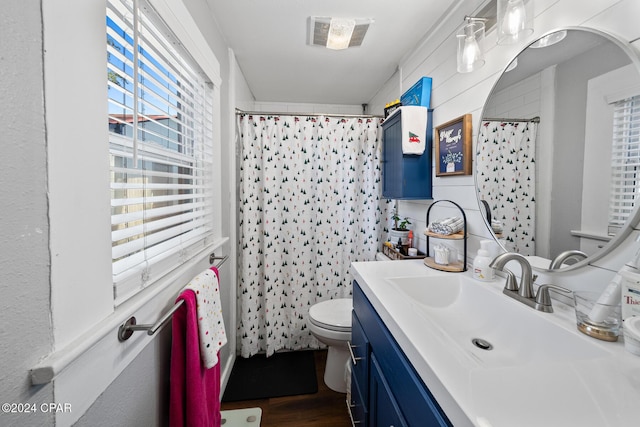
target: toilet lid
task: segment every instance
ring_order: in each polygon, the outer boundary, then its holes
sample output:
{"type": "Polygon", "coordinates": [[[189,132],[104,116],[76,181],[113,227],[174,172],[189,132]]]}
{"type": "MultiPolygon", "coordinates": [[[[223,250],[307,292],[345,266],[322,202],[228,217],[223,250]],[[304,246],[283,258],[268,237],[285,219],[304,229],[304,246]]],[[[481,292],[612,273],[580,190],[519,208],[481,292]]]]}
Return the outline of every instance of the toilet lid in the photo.
{"type": "Polygon", "coordinates": [[[309,318],[311,322],[317,326],[327,329],[337,331],[345,331],[347,332],[351,330],[351,322],[352,298],[343,298],[324,301],[316,304],[311,307],[309,311],[309,318]]]}

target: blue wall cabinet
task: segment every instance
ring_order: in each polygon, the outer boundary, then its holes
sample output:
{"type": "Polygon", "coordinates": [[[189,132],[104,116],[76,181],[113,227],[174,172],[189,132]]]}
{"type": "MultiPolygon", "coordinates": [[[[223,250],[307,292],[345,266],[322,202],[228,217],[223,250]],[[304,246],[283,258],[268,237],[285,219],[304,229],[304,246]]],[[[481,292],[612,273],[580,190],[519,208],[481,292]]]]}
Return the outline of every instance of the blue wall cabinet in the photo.
{"type": "Polygon", "coordinates": [[[426,148],[422,155],[402,154],[402,136],[401,117],[402,111],[397,112],[382,124],[383,130],[382,196],[391,199],[432,199],[432,150],[433,144],[432,109],[429,109],[426,134],[426,148]]]}
{"type": "Polygon", "coordinates": [[[360,427],[394,426],[421,427],[451,427],[452,425],[414,369],[385,325],[356,282],[354,280],[353,304],[352,340],[349,344],[352,352],[352,370],[350,410],[354,424],[360,427]]]}

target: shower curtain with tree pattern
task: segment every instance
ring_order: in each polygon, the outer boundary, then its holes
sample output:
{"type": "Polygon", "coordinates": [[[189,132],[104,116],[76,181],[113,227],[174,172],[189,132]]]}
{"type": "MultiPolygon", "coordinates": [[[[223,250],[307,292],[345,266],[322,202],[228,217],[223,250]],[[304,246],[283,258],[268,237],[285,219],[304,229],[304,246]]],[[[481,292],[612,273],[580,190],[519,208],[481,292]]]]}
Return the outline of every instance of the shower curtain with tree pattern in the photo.
{"type": "Polygon", "coordinates": [[[535,185],[536,181],[535,154],[537,122],[482,121],[477,156],[477,184],[480,199],[488,203],[493,218],[502,222],[503,230],[503,243],[506,249],[524,255],[535,255],[535,185]]]}
{"type": "Polygon", "coordinates": [[[376,118],[340,118],[325,116],[299,116],[238,114],[238,132],[241,141],[240,200],[238,319],[238,339],[241,357],[248,357],[259,352],[269,355],[281,349],[318,348],[319,344],[309,331],[306,322],[310,306],[324,300],[351,296],[350,262],[372,260],[381,244],[382,234],[388,222],[388,202],[380,197],[381,173],[381,120],[376,118]]]}

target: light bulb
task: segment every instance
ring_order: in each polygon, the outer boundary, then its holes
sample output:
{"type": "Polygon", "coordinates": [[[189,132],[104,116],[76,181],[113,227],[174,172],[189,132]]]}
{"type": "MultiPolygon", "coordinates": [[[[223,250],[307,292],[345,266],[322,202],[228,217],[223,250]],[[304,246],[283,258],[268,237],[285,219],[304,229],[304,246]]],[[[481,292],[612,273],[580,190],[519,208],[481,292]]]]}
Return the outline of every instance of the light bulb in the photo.
{"type": "Polygon", "coordinates": [[[522,0],[508,0],[508,2],[502,26],[504,32],[512,36],[516,36],[520,31],[524,29],[524,25],[526,18],[526,14],[522,0]]]}
{"type": "Polygon", "coordinates": [[[474,67],[475,62],[480,59],[480,48],[478,42],[474,36],[467,36],[465,38],[463,51],[462,56],[462,60],[464,68],[472,71],[474,67]]]}
{"type": "Polygon", "coordinates": [[[355,26],[355,20],[349,19],[341,19],[331,18],[327,43],[326,47],[330,49],[339,50],[348,48],[355,26]]]}
{"type": "Polygon", "coordinates": [[[467,73],[476,70],[484,65],[483,53],[480,46],[480,43],[484,35],[484,23],[482,22],[468,20],[457,35],[458,39],[457,71],[461,73],[467,73]]]}

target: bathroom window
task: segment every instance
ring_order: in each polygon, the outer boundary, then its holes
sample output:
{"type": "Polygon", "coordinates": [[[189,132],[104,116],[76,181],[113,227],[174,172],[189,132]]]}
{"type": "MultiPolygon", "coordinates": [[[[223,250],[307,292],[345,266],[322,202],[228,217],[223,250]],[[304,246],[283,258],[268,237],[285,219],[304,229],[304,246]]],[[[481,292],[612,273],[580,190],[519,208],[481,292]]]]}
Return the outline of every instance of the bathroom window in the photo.
{"type": "Polygon", "coordinates": [[[635,206],[640,190],[640,95],[617,101],[614,105],[612,158],[612,188],[609,206],[609,235],[615,235],[619,229],[623,227],[635,206]]]}
{"type": "Polygon", "coordinates": [[[108,0],[106,17],[108,110],[109,141],[110,147],[112,263],[116,302],[128,297],[187,261],[213,239],[213,85],[148,3],[142,0],[108,0]]]}

